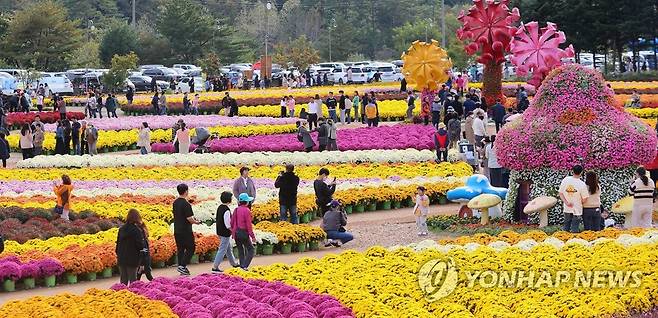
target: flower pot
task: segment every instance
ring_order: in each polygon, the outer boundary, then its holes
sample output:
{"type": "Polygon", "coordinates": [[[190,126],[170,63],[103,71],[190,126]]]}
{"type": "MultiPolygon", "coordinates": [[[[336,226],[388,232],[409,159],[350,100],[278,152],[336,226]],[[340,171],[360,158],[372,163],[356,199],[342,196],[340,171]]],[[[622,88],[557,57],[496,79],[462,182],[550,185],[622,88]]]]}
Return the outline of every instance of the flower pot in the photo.
{"type": "Polygon", "coordinates": [[[190,262],[192,264],[199,264],[199,256],[198,254],[194,254],[191,259],[190,262]]]}
{"type": "Polygon", "coordinates": [[[47,287],[52,287],[56,286],[56,277],[55,275],[51,275],[51,276],[44,277],[44,286],[47,287]]]}
{"type": "Polygon", "coordinates": [[[370,212],[378,210],[377,209],[377,204],[375,201],[374,203],[370,203],[367,205],[366,210],[370,212]]]}
{"type": "Polygon", "coordinates": [[[273,244],[263,244],[262,247],[262,255],[272,255],[273,253],[274,248],[273,244]]]}
{"type": "Polygon", "coordinates": [[[292,244],[290,243],[282,243],[281,246],[281,254],[290,254],[292,251],[292,244]]]}
{"type": "Polygon", "coordinates": [[[209,261],[214,261],[215,258],[217,253],[217,250],[212,250],[205,255],[204,259],[208,260],[209,261]]]}
{"type": "Polygon", "coordinates": [[[101,147],[101,152],[106,153],[108,153],[109,152],[111,148],[107,147],[103,147],[102,149],[101,147]]]}
{"type": "Polygon", "coordinates": [[[153,262],[153,267],[156,268],[164,268],[166,266],[164,261],[159,261],[154,263],[153,262]]]}
{"type": "Polygon", "coordinates": [[[69,284],[75,284],[78,282],[78,278],[77,275],[70,273],[66,273],[64,274],[66,282],[69,284]]]}
{"type": "Polygon", "coordinates": [[[294,246],[296,252],[302,253],[305,252],[306,248],[306,242],[299,242],[301,243],[296,243],[294,246]]]}
{"type": "Polygon", "coordinates": [[[358,204],[354,206],[353,211],[353,212],[357,213],[361,213],[365,211],[365,205],[363,204],[358,204]]]}
{"type": "Polygon", "coordinates": [[[90,272],[85,274],[85,279],[88,281],[95,281],[97,277],[97,273],[95,272],[90,272]]]}
{"type": "Polygon", "coordinates": [[[313,240],[309,242],[309,247],[307,248],[311,251],[315,251],[319,250],[319,241],[313,240]]]}
{"type": "Polygon", "coordinates": [[[443,195],[439,196],[439,203],[440,205],[444,205],[448,203],[447,197],[443,195]]]}
{"type": "Polygon", "coordinates": [[[112,268],[111,267],[107,267],[109,268],[105,268],[102,272],[101,270],[101,277],[104,278],[111,278],[113,274],[112,268]]]}
{"type": "Polygon", "coordinates": [[[262,255],[262,248],[263,250],[262,244],[257,244],[256,247],[256,254],[258,255],[262,255]]]}
{"type": "Polygon", "coordinates": [[[310,213],[306,213],[301,216],[300,222],[305,224],[310,222],[310,213]]]}
{"type": "Polygon", "coordinates": [[[119,147],[119,150],[123,151],[127,151],[129,149],[127,145],[123,145],[119,147]]]}
{"type": "Polygon", "coordinates": [[[5,280],[3,283],[3,290],[7,292],[11,292],[15,291],[15,281],[11,280],[5,280]]]}
{"type": "Polygon", "coordinates": [[[389,200],[385,200],[387,201],[382,201],[380,204],[382,210],[390,210],[391,208],[391,201],[389,200]]]}
{"type": "Polygon", "coordinates": [[[399,201],[393,201],[392,203],[392,207],[395,209],[400,209],[401,207],[401,202],[399,201]]]}
{"type": "Polygon", "coordinates": [[[118,146],[112,146],[111,149],[112,152],[118,152],[119,150],[118,146]]]}
{"type": "Polygon", "coordinates": [[[137,149],[137,145],[135,144],[131,144],[130,147],[131,150],[136,150],[137,149]]]}
{"type": "Polygon", "coordinates": [[[404,205],[407,207],[413,207],[415,205],[414,201],[410,198],[408,198],[404,200],[404,205]]]}
{"type": "Polygon", "coordinates": [[[23,284],[25,289],[31,289],[35,288],[35,278],[29,277],[23,279],[23,284]]]}
{"type": "Polygon", "coordinates": [[[353,206],[351,205],[346,205],[344,208],[344,209],[346,213],[347,214],[351,214],[353,211],[353,206]]]}

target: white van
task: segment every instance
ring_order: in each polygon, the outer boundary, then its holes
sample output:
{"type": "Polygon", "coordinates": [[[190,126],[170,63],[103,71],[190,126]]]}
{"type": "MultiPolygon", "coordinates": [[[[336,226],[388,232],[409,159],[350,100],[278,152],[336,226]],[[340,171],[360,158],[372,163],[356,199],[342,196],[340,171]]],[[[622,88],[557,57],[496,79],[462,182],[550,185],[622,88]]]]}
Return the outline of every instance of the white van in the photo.
{"type": "Polygon", "coordinates": [[[383,82],[389,82],[402,81],[403,75],[399,72],[394,64],[386,63],[379,63],[374,65],[378,73],[380,73],[382,83],[383,82]]]}
{"type": "Polygon", "coordinates": [[[44,86],[47,84],[51,94],[69,95],[73,95],[73,86],[70,80],[67,78],[65,73],[41,73],[42,77],[38,82],[38,84],[44,84],[44,86]]]}

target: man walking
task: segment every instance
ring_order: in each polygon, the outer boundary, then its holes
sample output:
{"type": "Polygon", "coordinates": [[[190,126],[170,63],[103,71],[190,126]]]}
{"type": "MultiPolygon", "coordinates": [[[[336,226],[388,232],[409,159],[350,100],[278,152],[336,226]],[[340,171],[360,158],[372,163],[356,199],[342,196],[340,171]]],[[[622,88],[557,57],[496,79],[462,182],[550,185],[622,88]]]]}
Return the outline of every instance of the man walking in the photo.
{"type": "Polygon", "coordinates": [[[174,231],[174,236],[177,249],[178,266],[177,271],[182,275],[189,276],[191,272],[186,268],[195,252],[195,242],[192,227],[193,224],[199,224],[200,222],[194,218],[192,207],[187,198],[190,190],[186,184],[179,184],[177,187],[177,191],[179,196],[173,203],[174,231]]]}
{"type": "Polygon", "coordinates": [[[285,172],[281,171],[275,181],[275,187],[279,189],[280,218],[281,221],[288,221],[288,211],[290,214],[290,221],[293,225],[299,223],[297,211],[297,196],[300,179],[294,172],[294,165],[288,164],[285,172]]]}
{"type": "Polygon", "coordinates": [[[317,137],[318,139],[319,151],[321,152],[325,150],[327,146],[328,142],[329,132],[329,127],[325,122],[325,121],[324,117],[320,117],[318,121],[318,126],[316,130],[318,133],[317,137]]]}
{"type": "MultiPolygon", "coordinates": [[[[338,102],[339,107],[340,111],[340,120],[341,124],[345,124],[345,117],[346,101],[346,97],[343,90],[340,90],[339,92],[340,96],[338,102]]],[[[333,121],[337,122],[336,120],[333,121]]]]}
{"type": "Polygon", "coordinates": [[[504,123],[504,118],[506,114],[505,107],[501,104],[500,100],[497,100],[496,104],[493,106],[491,108],[492,113],[495,124],[496,131],[498,134],[498,132],[503,125],[504,123]]]}
{"type": "MultiPolygon", "coordinates": [[[[240,176],[235,180],[232,188],[232,192],[235,198],[239,200],[239,195],[242,193],[246,193],[255,200],[256,196],[256,189],[253,180],[249,177],[249,173],[250,169],[247,167],[241,167],[240,170],[240,176]]],[[[249,208],[253,202],[253,200],[249,204],[249,208]]]]}
{"type": "Polygon", "coordinates": [[[415,108],[415,101],[416,99],[412,91],[408,91],[407,94],[407,108],[406,117],[409,121],[410,120],[413,118],[413,112],[415,108]]]}

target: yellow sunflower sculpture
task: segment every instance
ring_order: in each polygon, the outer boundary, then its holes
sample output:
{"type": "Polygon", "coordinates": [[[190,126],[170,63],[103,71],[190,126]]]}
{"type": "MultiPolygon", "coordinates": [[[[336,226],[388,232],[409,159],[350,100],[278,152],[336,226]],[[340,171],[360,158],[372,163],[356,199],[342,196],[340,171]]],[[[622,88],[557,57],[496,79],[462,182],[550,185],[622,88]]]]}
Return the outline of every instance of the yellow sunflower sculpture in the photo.
{"type": "Polygon", "coordinates": [[[452,63],[445,50],[439,47],[437,40],[432,40],[431,43],[417,41],[413,42],[410,48],[402,54],[401,58],[404,63],[402,72],[408,84],[413,85],[418,89],[428,88],[433,91],[439,89],[440,83],[446,82],[449,76],[448,73],[452,67],[452,63]]]}

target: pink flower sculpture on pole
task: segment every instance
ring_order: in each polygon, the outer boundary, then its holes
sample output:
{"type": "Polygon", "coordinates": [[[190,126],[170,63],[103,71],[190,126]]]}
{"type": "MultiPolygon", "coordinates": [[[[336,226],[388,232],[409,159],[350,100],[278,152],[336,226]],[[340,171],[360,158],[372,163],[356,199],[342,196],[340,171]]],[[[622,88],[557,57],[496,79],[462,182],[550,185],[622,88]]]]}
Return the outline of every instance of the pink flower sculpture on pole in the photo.
{"type": "Polygon", "coordinates": [[[498,99],[503,100],[502,89],[502,64],[505,60],[505,56],[508,51],[516,29],[513,24],[518,21],[520,16],[517,7],[510,10],[507,5],[510,0],[473,0],[473,5],[466,14],[462,11],[458,19],[463,25],[457,32],[458,39],[467,42],[465,49],[470,56],[480,51],[480,57],[476,60],[484,65],[483,84],[483,96],[488,103],[492,104],[498,99]]]}
{"type": "Polygon", "coordinates": [[[527,82],[536,87],[540,86],[542,81],[552,69],[562,64],[562,59],[575,56],[572,44],[565,49],[559,48],[559,45],[565,43],[566,39],[564,32],[557,30],[557,25],[549,22],[545,28],[541,28],[541,33],[537,22],[531,22],[519,27],[511,44],[511,51],[513,55],[511,61],[517,68],[517,75],[524,76],[532,71],[532,78],[527,82]]]}

